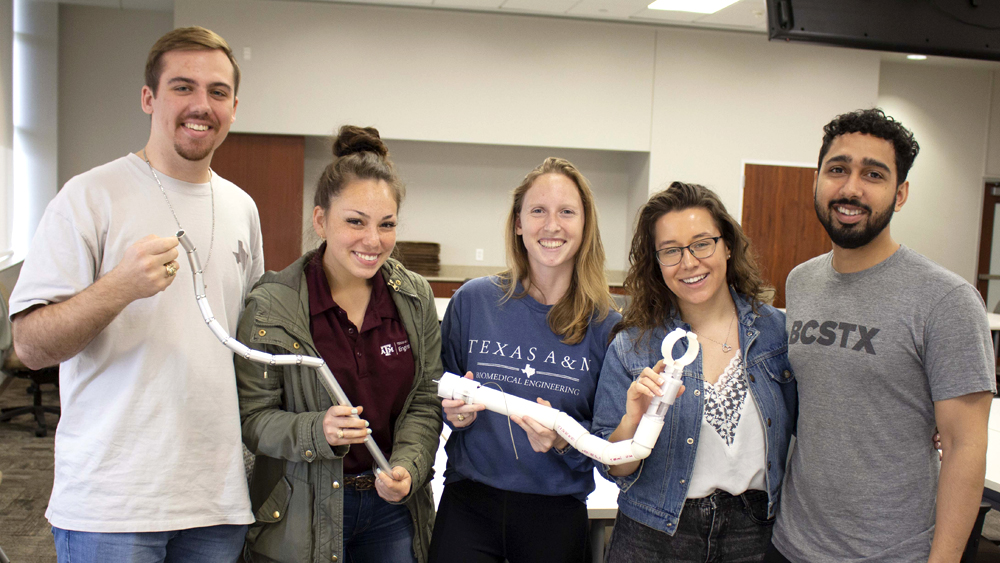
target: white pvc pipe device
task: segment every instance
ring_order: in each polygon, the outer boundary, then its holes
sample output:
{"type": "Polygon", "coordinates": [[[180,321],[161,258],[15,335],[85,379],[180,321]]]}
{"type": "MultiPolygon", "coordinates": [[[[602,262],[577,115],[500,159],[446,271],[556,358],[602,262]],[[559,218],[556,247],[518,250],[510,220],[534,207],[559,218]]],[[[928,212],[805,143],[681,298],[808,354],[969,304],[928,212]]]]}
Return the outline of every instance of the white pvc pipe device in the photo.
{"type": "Polygon", "coordinates": [[[695,359],[699,350],[696,334],[677,328],[664,338],[661,345],[661,352],[665,366],[663,373],[664,382],[660,388],[663,393],[662,397],[654,397],[638,426],[634,436],[631,440],[612,443],[592,435],[581,425],[569,415],[550,407],[483,386],[478,382],[450,373],[444,373],[438,384],[438,396],[447,399],[458,399],[470,404],[484,404],[488,410],[508,416],[514,415],[530,417],[545,427],[555,431],[571,445],[582,453],[606,465],[617,465],[644,459],[649,455],[663,426],[666,413],[673,403],[682,384],[682,370],[695,359]],[[684,336],[688,341],[688,348],[680,358],[673,358],[673,347],[684,336]]]}
{"type": "MultiPolygon", "coordinates": [[[[198,306],[211,332],[228,348],[246,360],[267,365],[299,365],[314,368],[320,376],[320,380],[334,403],[344,406],[352,407],[349,400],[325,362],[321,358],[299,355],[274,355],[251,349],[229,335],[215,318],[212,312],[206,296],[202,267],[193,244],[181,229],[176,235],[180,244],[187,253],[193,276],[195,294],[198,306]]],[[[380,470],[392,474],[388,462],[375,442],[369,434],[364,443],[377,464],[376,475],[380,470]]],[[[352,418],[361,418],[355,413],[352,418]]]]}

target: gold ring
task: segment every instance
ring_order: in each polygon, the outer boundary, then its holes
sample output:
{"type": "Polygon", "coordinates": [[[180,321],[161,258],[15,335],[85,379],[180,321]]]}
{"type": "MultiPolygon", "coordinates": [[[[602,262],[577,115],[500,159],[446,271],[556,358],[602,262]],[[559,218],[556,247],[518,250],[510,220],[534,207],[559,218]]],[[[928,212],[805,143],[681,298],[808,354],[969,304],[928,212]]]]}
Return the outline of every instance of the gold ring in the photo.
{"type": "Polygon", "coordinates": [[[457,420],[460,421],[460,422],[465,420],[465,415],[460,413],[460,414],[457,415],[457,420]]]}
{"type": "Polygon", "coordinates": [[[177,273],[178,269],[172,262],[164,264],[166,271],[166,277],[172,277],[177,273]]]}
{"type": "Polygon", "coordinates": [[[344,438],[344,434],[343,430],[338,430],[338,431],[337,435],[339,439],[343,439],[344,438]]]}

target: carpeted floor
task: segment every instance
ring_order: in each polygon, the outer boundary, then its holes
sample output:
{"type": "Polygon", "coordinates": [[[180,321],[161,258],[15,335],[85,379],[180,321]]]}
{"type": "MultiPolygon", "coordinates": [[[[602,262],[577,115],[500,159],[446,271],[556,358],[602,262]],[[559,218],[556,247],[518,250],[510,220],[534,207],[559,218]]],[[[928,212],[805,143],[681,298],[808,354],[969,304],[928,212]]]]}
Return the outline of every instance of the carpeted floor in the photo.
{"type": "MultiPolygon", "coordinates": [[[[50,528],[44,516],[53,481],[53,465],[54,437],[58,416],[46,415],[48,435],[39,439],[34,433],[35,424],[32,416],[26,415],[0,424],[0,471],[3,475],[0,484],[0,546],[13,563],[50,563],[57,560],[50,528]]],[[[0,407],[11,407],[31,404],[32,396],[26,393],[29,382],[23,379],[12,379],[0,396],[0,407]]],[[[58,391],[51,384],[43,387],[43,404],[59,405],[58,391]]]]}
{"type": "MultiPolygon", "coordinates": [[[[2,477],[0,484],[0,546],[13,563],[53,563],[56,559],[50,528],[44,516],[52,484],[54,437],[57,420],[56,415],[47,415],[48,436],[41,438],[34,437],[34,419],[30,416],[23,416],[6,423],[0,423],[0,470],[2,477]]],[[[1000,563],[1000,549],[995,544],[1000,541],[1000,512],[993,510],[987,516],[983,531],[985,541],[981,542],[977,563],[1000,563]]],[[[28,381],[15,379],[0,385],[0,407],[24,406],[31,403],[32,397],[26,393],[28,381]]],[[[52,386],[44,386],[43,402],[47,405],[58,405],[58,391],[52,386]]]]}

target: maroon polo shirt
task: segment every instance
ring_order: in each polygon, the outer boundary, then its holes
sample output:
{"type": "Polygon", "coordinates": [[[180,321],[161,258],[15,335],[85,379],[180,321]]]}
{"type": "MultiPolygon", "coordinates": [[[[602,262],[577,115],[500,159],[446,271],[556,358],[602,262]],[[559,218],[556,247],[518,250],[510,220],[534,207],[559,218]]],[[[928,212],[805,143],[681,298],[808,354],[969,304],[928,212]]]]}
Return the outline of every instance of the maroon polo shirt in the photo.
{"type": "MultiPolygon", "coordinates": [[[[384,279],[380,273],[373,276],[371,295],[360,330],[349,320],[345,311],[332,299],[330,287],[322,267],[322,257],[326,247],[325,242],[305,269],[310,304],[310,330],[316,347],[353,405],[365,407],[360,416],[369,422],[372,435],[386,458],[390,457],[393,439],[393,429],[413,384],[415,367],[409,339],[384,279]]],[[[344,474],[357,474],[372,470],[374,460],[366,447],[354,445],[344,459],[344,474]]]]}

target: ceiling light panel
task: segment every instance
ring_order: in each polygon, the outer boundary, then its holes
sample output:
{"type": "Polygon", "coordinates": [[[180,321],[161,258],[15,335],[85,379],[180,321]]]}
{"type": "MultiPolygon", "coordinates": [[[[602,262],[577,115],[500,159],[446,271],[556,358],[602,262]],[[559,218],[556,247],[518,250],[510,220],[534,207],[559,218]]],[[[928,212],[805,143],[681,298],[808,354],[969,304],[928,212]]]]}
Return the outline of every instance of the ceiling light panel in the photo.
{"type": "Polygon", "coordinates": [[[707,14],[714,13],[736,2],[738,0],[656,0],[649,4],[648,8],[652,10],[658,10],[688,12],[707,14]]]}
{"type": "Polygon", "coordinates": [[[705,15],[695,20],[699,23],[714,25],[745,27],[763,30],[767,30],[767,16],[765,0],[741,0],[712,14],[705,15]]]}

